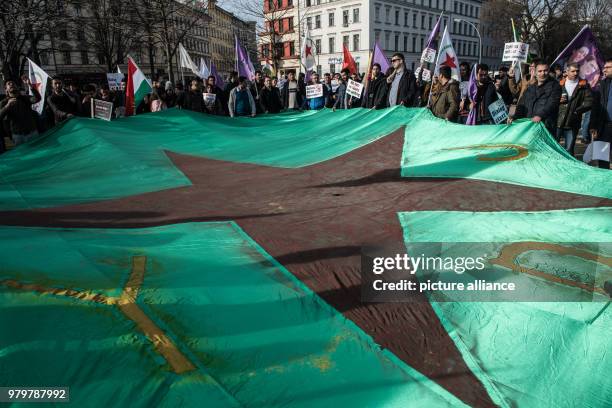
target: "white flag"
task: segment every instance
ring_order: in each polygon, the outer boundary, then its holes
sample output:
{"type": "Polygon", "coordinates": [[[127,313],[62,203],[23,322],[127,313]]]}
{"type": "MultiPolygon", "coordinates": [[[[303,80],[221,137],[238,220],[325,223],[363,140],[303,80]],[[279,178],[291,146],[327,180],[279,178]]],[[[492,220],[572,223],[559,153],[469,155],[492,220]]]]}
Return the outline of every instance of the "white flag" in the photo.
{"type": "Polygon", "coordinates": [[[316,51],[314,43],[310,37],[308,31],[304,39],[303,44],[301,52],[301,63],[305,68],[306,72],[314,70],[316,66],[316,51]]]}
{"type": "Polygon", "coordinates": [[[200,60],[199,77],[205,80],[210,76],[210,70],[206,64],[204,59],[202,57],[200,60]]]}
{"type": "Polygon", "coordinates": [[[180,65],[181,67],[189,69],[193,74],[199,77],[200,75],[198,68],[192,60],[187,51],[180,42],[178,45],[179,49],[180,59],[180,65]]]}
{"type": "Polygon", "coordinates": [[[434,73],[435,77],[439,75],[439,68],[441,65],[445,65],[451,68],[451,78],[457,80],[455,81],[460,81],[459,66],[459,62],[456,54],[452,44],[452,41],[448,32],[448,26],[446,26],[440,44],[437,58],[434,73]]]}
{"type": "MultiPolygon", "coordinates": [[[[32,105],[32,109],[41,114],[43,110],[44,106],[47,83],[50,76],[36,64],[31,60],[27,57],[28,63],[29,72],[28,76],[33,87],[35,87],[41,96],[41,100],[37,103],[32,105]]],[[[32,94],[31,89],[29,94],[32,94]]]]}

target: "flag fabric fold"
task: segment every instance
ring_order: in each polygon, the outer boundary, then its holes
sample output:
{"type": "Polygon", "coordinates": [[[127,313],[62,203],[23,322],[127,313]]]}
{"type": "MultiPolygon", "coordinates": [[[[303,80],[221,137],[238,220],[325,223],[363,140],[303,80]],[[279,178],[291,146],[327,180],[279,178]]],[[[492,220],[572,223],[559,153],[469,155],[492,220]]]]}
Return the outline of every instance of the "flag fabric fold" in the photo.
{"type": "Polygon", "coordinates": [[[440,25],[442,14],[441,14],[435,24],[428,38],[422,53],[421,58],[421,64],[426,62],[433,63],[435,60],[435,56],[437,49],[437,38],[439,33],[440,25]]]}
{"type": "Polygon", "coordinates": [[[244,47],[240,43],[237,36],[235,34],[235,46],[236,70],[239,76],[245,77],[249,80],[253,80],[255,76],[255,72],[254,67],[251,61],[248,53],[244,47]]]}
{"type": "Polygon", "coordinates": [[[460,79],[459,68],[459,62],[457,56],[453,47],[452,40],[448,31],[448,26],[446,26],[440,44],[440,48],[438,54],[434,71],[435,76],[439,75],[439,69],[442,64],[451,68],[451,77],[457,81],[461,80],[460,79]]]}
{"type": "Polygon", "coordinates": [[[470,76],[468,86],[468,94],[469,98],[472,103],[472,107],[471,107],[466,121],[466,125],[476,125],[476,118],[477,114],[476,107],[476,100],[478,88],[477,87],[477,64],[474,64],[470,76]]]}
{"type": "Polygon", "coordinates": [[[224,88],[225,84],[222,76],[219,74],[213,61],[211,59],[210,64],[210,75],[214,76],[216,80],[215,79],[216,86],[217,86],[222,89],[224,88]]]}
{"type": "Polygon", "coordinates": [[[372,64],[377,63],[381,66],[381,71],[384,75],[390,67],[391,66],[388,59],[387,58],[377,42],[376,41],[373,51],[372,60],[372,64]]]}
{"type": "Polygon", "coordinates": [[[198,76],[203,79],[206,80],[210,74],[210,70],[205,61],[203,58],[200,58],[199,74],[198,76]]]}
{"type": "Polygon", "coordinates": [[[140,69],[132,58],[128,56],[128,71],[126,87],[125,115],[130,116],[136,114],[136,108],[143,100],[145,95],[146,95],[152,91],[152,85],[145,76],[143,71],[140,69]]]}
{"type": "Polygon", "coordinates": [[[191,71],[196,76],[200,77],[200,72],[198,68],[191,58],[189,54],[182,44],[180,42],[178,45],[180,60],[180,64],[181,68],[185,68],[191,71]]]}
{"type": "Polygon", "coordinates": [[[316,61],[317,51],[314,43],[310,37],[308,30],[303,40],[301,55],[301,62],[304,67],[306,72],[313,71],[316,66],[316,61]]]}
{"type": "Polygon", "coordinates": [[[27,58],[28,64],[28,77],[33,87],[39,92],[41,96],[41,100],[37,103],[32,105],[32,110],[36,111],[40,115],[43,111],[45,99],[47,83],[50,76],[35,63],[31,59],[27,58]]]}
{"type": "Polygon", "coordinates": [[[357,69],[355,61],[348,48],[346,44],[343,44],[343,62],[342,69],[348,68],[351,74],[356,73],[357,73],[357,69]]]}

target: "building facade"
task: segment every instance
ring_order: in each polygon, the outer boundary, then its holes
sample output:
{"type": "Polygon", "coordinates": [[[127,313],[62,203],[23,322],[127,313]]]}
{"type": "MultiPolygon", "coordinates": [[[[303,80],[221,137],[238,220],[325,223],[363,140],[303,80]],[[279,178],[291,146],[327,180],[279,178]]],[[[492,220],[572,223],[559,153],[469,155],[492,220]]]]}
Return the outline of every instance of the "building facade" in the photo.
{"type": "MultiPolygon", "coordinates": [[[[123,73],[127,71],[127,58],[119,57],[110,65],[107,57],[96,48],[92,32],[94,13],[90,2],[73,0],[62,2],[62,19],[54,31],[46,34],[38,46],[38,59],[42,68],[53,77],[71,78],[80,82],[102,82],[107,71],[115,71],[117,65],[123,73]]],[[[217,5],[213,0],[208,3],[190,3],[172,18],[172,29],[176,36],[185,33],[181,42],[197,65],[202,57],[209,63],[212,59],[221,75],[226,75],[234,69],[234,34],[252,53],[252,60],[256,62],[255,22],[245,22],[217,5]]],[[[135,40],[130,42],[129,53],[149,78],[169,77],[169,67],[163,47],[158,38],[153,38],[148,34],[140,16],[145,14],[144,10],[139,17],[136,12],[122,17],[122,26],[117,29],[127,35],[136,35],[135,40]]],[[[176,81],[182,77],[178,50],[170,63],[176,81]]],[[[124,51],[116,55],[125,55],[124,51]]]]}
{"type": "MultiPolygon", "coordinates": [[[[277,9],[287,9],[279,25],[283,28],[279,34],[277,49],[282,50],[278,63],[279,71],[299,70],[300,39],[307,31],[317,50],[317,72],[339,72],[343,59],[343,44],[347,45],[357,64],[360,72],[365,72],[370,51],[377,42],[388,57],[395,52],[403,52],[408,67],[414,69],[419,65],[421,54],[428,37],[438,18],[442,14],[440,37],[447,24],[460,61],[475,63],[479,60],[479,38],[473,24],[484,36],[486,32],[481,29],[480,15],[482,4],[481,0],[294,0],[265,0],[278,2],[277,9]]],[[[495,43],[491,38],[483,37],[482,61],[495,69],[500,65],[504,44],[495,43]]],[[[263,42],[260,38],[260,62],[270,61],[271,49],[270,41],[263,42]]],[[[270,5],[264,4],[264,11],[270,10],[270,5]]]]}

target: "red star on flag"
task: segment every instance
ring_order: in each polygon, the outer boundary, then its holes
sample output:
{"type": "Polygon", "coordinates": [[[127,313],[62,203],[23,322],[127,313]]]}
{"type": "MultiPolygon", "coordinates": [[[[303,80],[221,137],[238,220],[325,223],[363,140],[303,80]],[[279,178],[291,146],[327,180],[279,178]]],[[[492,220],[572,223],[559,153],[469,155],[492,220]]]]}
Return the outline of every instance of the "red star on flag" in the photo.
{"type": "Polygon", "coordinates": [[[446,58],[443,64],[452,68],[457,68],[457,64],[456,66],[455,61],[454,57],[453,57],[447,53],[446,54],[446,58]]]}
{"type": "Polygon", "coordinates": [[[312,52],[312,47],[307,45],[305,48],[305,55],[306,59],[310,54],[312,56],[313,55],[312,52]]]}

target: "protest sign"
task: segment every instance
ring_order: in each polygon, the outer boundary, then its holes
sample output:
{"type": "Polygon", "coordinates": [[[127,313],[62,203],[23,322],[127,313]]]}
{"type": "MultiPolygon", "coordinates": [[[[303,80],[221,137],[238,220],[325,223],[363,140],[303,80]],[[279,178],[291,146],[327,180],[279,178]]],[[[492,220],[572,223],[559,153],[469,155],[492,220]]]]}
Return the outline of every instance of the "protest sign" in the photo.
{"type": "Polygon", "coordinates": [[[113,110],[113,103],[92,98],[91,101],[91,117],[111,121],[113,110]]]}
{"type": "Polygon", "coordinates": [[[203,93],[203,98],[206,105],[210,105],[209,106],[214,104],[216,100],[216,94],[212,93],[203,93]]]}
{"type": "Polygon", "coordinates": [[[432,63],[436,61],[435,60],[436,50],[431,48],[425,48],[422,53],[421,60],[422,64],[424,62],[432,63]]]}
{"type": "Polygon", "coordinates": [[[425,82],[429,82],[431,79],[431,71],[425,68],[421,69],[421,67],[419,67],[421,66],[417,67],[414,74],[418,79],[419,75],[421,74],[421,79],[421,80],[425,82]],[[421,71],[422,69],[422,75],[421,72],[421,71]]]}
{"type": "Polygon", "coordinates": [[[122,81],[124,78],[124,74],[122,73],[107,73],[107,80],[109,88],[112,91],[123,90],[122,87],[122,81]]]}
{"type": "Polygon", "coordinates": [[[321,97],[323,96],[323,85],[321,84],[316,84],[314,85],[310,85],[306,86],[306,98],[309,99],[321,97]]]}
{"type": "Polygon", "coordinates": [[[351,96],[358,98],[360,98],[363,90],[363,84],[360,83],[352,80],[353,79],[349,79],[347,86],[346,93],[351,96]]]}
{"type": "Polygon", "coordinates": [[[517,42],[512,42],[508,43],[505,43],[502,61],[512,62],[517,61],[526,63],[528,57],[529,45],[525,43],[517,42]]]}
{"type": "Polygon", "coordinates": [[[508,118],[508,113],[505,105],[503,99],[498,99],[498,100],[489,105],[488,108],[495,123],[495,124],[499,124],[505,122],[508,118]]]}

